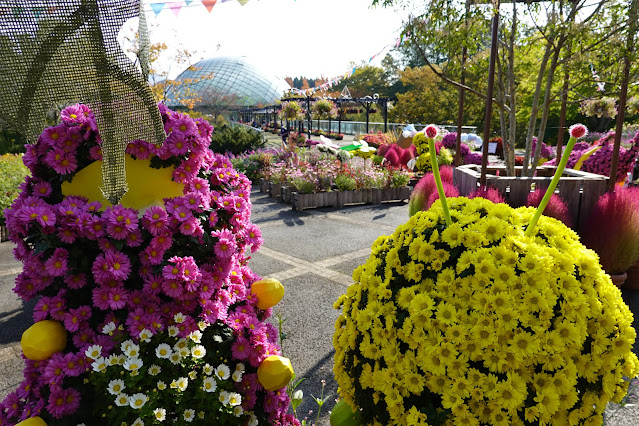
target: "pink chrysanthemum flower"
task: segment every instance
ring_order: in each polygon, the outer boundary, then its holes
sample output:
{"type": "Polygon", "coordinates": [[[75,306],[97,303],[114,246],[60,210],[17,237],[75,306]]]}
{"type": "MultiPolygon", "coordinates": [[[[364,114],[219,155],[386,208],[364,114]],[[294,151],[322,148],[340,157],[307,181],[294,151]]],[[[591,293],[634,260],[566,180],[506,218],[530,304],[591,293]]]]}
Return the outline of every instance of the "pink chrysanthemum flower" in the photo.
{"type": "Polygon", "coordinates": [[[44,181],[40,181],[40,182],[34,184],[32,190],[33,195],[39,197],[45,198],[49,196],[50,195],[52,191],[52,187],[51,186],[48,182],[44,181]]]}
{"type": "Polygon", "coordinates": [[[188,185],[189,191],[194,192],[200,193],[203,197],[207,197],[210,191],[209,182],[205,179],[197,177],[190,181],[188,185]]]}
{"type": "Polygon", "coordinates": [[[106,228],[104,224],[104,220],[98,216],[91,216],[86,222],[83,227],[86,237],[91,240],[96,240],[104,236],[106,232],[106,228]]]}
{"type": "Polygon", "coordinates": [[[81,398],[80,394],[76,389],[70,388],[65,389],[61,388],[53,387],[50,395],[48,399],[47,410],[53,417],[58,419],[76,412],[80,405],[81,398]]]}
{"type": "Polygon", "coordinates": [[[103,159],[103,155],[101,146],[97,145],[92,147],[89,150],[89,155],[92,160],[97,161],[102,161],[103,159]]]}
{"type": "Polygon", "coordinates": [[[122,309],[127,305],[128,299],[128,291],[122,286],[117,286],[109,289],[108,294],[108,301],[110,309],[115,310],[122,309]]]}
{"type": "Polygon", "coordinates": [[[169,224],[168,215],[166,211],[161,207],[157,206],[152,206],[144,213],[142,221],[143,225],[151,234],[155,236],[160,235],[169,231],[169,224]]]}
{"type": "Polygon", "coordinates": [[[87,279],[85,274],[81,273],[78,274],[68,275],[65,278],[65,282],[70,289],[76,290],[84,287],[87,283],[87,279]]]}
{"type": "Polygon", "coordinates": [[[110,250],[102,254],[98,255],[93,263],[92,270],[96,282],[100,283],[104,283],[110,279],[123,280],[127,279],[131,271],[131,264],[129,258],[124,254],[114,250],[110,250]]]}
{"type": "Polygon", "coordinates": [[[128,234],[126,238],[126,243],[128,247],[138,247],[142,245],[143,240],[141,231],[139,229],[135,229],[135,230],[128,234]]]}
{"type": "Polygon", "coordinates": [[[181,156],[186,155],[189,151],[192,145],[189,139],[186,135],[177,132],[173,132],[168,137],[165,142],[170,153],[174,156],[181,156]]]}
{"type": "Polygon", "coordinates": [[[168,250],[171,246],[173,241],[169,233],[165,233],[154,236],[152,239],[149,246],[153,249],[160,251],[164,251],[168,250]]]}
{"type": "Polygon", "coordinates": [[[54,147],[47,154],[45,158],[45,162],[48,166],[52,168],[59,174],[64,175],[72,173],[77,169],[77,161],[74,153],[66,152],[60,148],[54,147]]]}
{"type": "Polygon", "coordinates": [[[54,127],[50,127],[44,130],[40,137],[42,142],[47,145],[51,147],[56,147],[65,136],[67,131],[67,127],[63,125],[59,125],[54,127]]]}
{"type": "Polygon", "coordinates": [[[193,217],[193,214],[189,207],[185,206],[177,206],[174,210],[173,215],[178,221],[183,222],[193,217]]]}
{"type": "Polygon", "coordinates": [[[56,248],[52,256],[45,262],[45,269],[46,273],[54,277],[61,276],[65,275],[68,270],[68,263],[67,265],[68,253],[66,249],[60,248],[56,248]]]}
{"type": "Polygon", "coordinates": [[[220,238],[214,247],[214,251],[217,257],[223,259],[228,259],[233,255],[236,248],[236,244],[234,240],[224,238],[220,238]]]}
{"type": "Polygon", "coordinates": [[[60,114],[60,117],[65,124],[70,125],[79,124],[83,124],[87,122],[87,118],[89,114],[89,110],[87,106],[82,104],[74,104],[76,105],[71,105],[63,109],[60,114]]]}
{"type": "Polygon", "coordinates": [[[136,140],[131,142],[127,145],[126,152],[131,155],[138,159],[147,159],[151,157],[155,152],[155,146],[143,140],[136,140]]]}
{"type": "Polygon", "coordinates": [[[179,229],[181,234],[189,236],[198,236],[203,235],[204,231],[199,222],[195,217],[192,217],[187,220],[181,223],[179,229]]]}
{"type": "Polygon", "coordinates": [[[194,120],[188,116],[184,114],[178,113],[173,113],[166,126],[167,128],[167,133],[173,133],[185,136],[199,136],[198,128],[194,120]]]}
{"type": "Polygon", "coordinates": [[[138,228],[138,220],[137,215],[134,209],[126,208],[121,205],[115,205],[117,206],[110,207],[105,210],[103,217],[107,225],[107,232],[112,238],[119,239],[125,239],[131,231],[132,232],[138,228]]]}
{"type": "Polygon", "coordinates": [[[584,137],[588,134],[588,130],[586,126],[582,124],[575,124],[571,126],[570,125],[569,132],[570,136],[579,139],[584,137]]]}
{"type": "Polygon", "coordinates": [[[63,353],[58,352],[53,354],[50,358],[44,370],[43,378],[48,384],[57,385],[61,385],[63,380],[65,377],[65,369],[66,365],[63,353]]]}
{"type": "Polygon", "coordinates": [[[68,244],[72,244],[76,239],[76,234],[71,229],[67,228],[60,228],[56,233],[58,237],[63,243],[68,244]]]}

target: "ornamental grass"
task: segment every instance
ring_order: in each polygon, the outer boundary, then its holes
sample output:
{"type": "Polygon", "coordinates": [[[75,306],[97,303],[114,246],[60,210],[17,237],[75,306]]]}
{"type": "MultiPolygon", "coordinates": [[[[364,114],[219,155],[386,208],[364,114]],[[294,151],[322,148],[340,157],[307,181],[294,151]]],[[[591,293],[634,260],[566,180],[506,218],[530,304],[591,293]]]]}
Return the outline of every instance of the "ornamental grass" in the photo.
{"type": "Polygon", "coordinates": [[[630,383],[623,378],[639,374],[639,362],[631,350],[636,334],[631,325],[632,315],[614,284],[597,263],[597,254],[580,244],[577,234],[557,220],[542,216],[529,237],[523,232],[534,213],[534,208],[514,208],[479,198],[471,200],[461,197],[448,200],[452,224],[446,227],[441,201],[436,201],[429,210],[416,213],[390,236],[382,236],[373,244],[370,258],[353,272],[354,283],[334,305],[342,311],[336,323],[334,372],[342,399],[361,414],[362,424],[383,425],[456,425],[601,424],[607,401],[621,401],[630,383]]]}

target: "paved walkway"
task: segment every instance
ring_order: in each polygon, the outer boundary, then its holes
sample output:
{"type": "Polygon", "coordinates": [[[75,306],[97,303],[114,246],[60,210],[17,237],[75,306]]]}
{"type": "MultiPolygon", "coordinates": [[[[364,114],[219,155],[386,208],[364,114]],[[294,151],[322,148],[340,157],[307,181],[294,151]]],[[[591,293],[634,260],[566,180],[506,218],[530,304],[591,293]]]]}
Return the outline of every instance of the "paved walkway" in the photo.
{"type": "MultiPolygon", "coordinates": [[[[314,420],[317,409],[310,396],[320,397],[322,379],[326,382],[325,395],[331,395],[323,409],[320,424],[327,424],[328,412],[334,404],[336,388],[332,372],[334,350],[332,344],[332,336],[338,312],[333,309],[333,303],[350,285],[352,271],[368,258],[372,244],[378,236],[390,233],[408,219],[406,203],[391,203],[374,206],[349,207],[342,210],[320,209],[294,212],[289,205],[281,204],[254,189],[252,196],[253,206],[252,221],[260,226],[265,243],[249,262],[249,266],[258,274],[279,279],[287,289],[284,299],[275,309],[284,318],[283,331],[286,337],[283,343],[284,354],[291,359],[298,377],[305,377],[306,381],[300,386],[305,395],[304,403],[297,409],[302,418],[310,409],[315,411],[310,417],[314,420]]],[[[12,390],[21,381],[22,363],[20,357],[19,342],[22,331],[30,325],[33,303],[24,305],[11,291],[15,276],[20,270],[21,264],[13,260],[11,243],[1,243],[0,251],[0,399],[12,390]]],[[[639,407],[631,405],[609,409],[609,425],[639,425],[639,407]]],[[[635,313],[635,317],[639,316],[639,292],[625,292],[624,296],[635,313]]]]}

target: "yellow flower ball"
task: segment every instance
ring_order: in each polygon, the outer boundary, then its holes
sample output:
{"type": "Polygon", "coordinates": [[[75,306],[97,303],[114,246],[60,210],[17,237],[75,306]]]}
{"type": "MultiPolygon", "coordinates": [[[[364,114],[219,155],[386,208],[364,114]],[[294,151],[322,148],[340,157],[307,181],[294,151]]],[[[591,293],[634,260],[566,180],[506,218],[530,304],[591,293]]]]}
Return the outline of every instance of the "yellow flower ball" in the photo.
{"type": "Polygon", "coordinates": [[[21,341],[22,350],[24,354],[28,359],[37,361],[47,359],[54,353],[62,351],[65,349],[67,341],[67,333],[63,325],[59,322],[51,320],[45,320],[36,323],[30,327],[23,333],[21,341]]]}
{"type": "Polygon", "coordinates": [[[267,309],[274,306],[282,300],[285,292],[283,285],[278,280],[272,279],[262,279],[254,282],[251,286],[251,294],[255,294],[258,299],[257,307],[260,309],[267,309]]]}
{"type": "Polygon", "coordinates": [[[334,306],[343,311],[336,322],[333,343],[336,350],[334,370],[341,398],[360,411],[362,424],[473,424],[480,425],[546,423],[558,418],[558,424],[597,424],[608,401],[621,399],[628,386],[622,377],[635,377],[639,372],[639,360],[631,351],[636,334],[632,326],[632,316],[616,288],[597,263],[594,253],[582,245],[576,233],[553,218],[541,217],[532,236],[524,235],[534,208],[513,208],[480,198],[470,199],[461,197],[448,199],[452,225],[446,225],[440,200],[427,211],[419,211],[391,235],[378,238],[373,245],[371,257],[353,273],[354,283],[334,306]]]}
{"type": "Polygon", "coordinates": [[[273,355],[263,360],[259,365],[257,373],[259,382],[266,390],[275,391],[286,387],[292,378],[294,373],[290,360],[284,357],[273,355]]]}
{"type": "Polygon", "coordinates": [[[36,416],[17,423],[16,426],[47,426],[47,424],[43,419],[38,416],[36,416]]]}

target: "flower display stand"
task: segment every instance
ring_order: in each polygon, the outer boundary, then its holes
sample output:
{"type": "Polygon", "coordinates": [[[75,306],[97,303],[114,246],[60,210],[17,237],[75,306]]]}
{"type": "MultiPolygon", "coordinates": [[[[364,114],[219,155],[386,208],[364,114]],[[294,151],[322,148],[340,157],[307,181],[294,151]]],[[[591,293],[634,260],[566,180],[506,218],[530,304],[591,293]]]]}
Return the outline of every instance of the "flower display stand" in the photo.
{"type": "Polygon", "coordinates": [[[335,191],[305,194],[294,192],[292,194],[292,206],[293,210],[301,211],[306,208],[330,207],[341,208],[346,205],[361,204],[367,204],[378,205],[383,202],[392,201],[401,201],[410,199],[411,187],[402,187],[400,188],[368,189],[353,191],[335,191]]]}
{"type": "MultiPolygon", "coordinates": [[[[557,187],[559,194],[565,201],[573,220],[576,225],[583,222],[600,196],[606,192],[608,183],[608,177],[600,175],[569,169],[565,169],[557,187]]],[[[497,189],[511,206],[516,207],[525,205],[529,193],[540,188],[548,188],[555,170],[555,166],[542,166],[537,168],[536,177],[521,177],[522,167],[515,167],[517,177],[506,176],[505,166],[489,166],[486,181],[487,186],[497,189]]],[[[459,190],[462,197],[468,195],[479,187],[481,172],[481,165],[464,165],[453,169],[453,181],[459,190]]]]}

